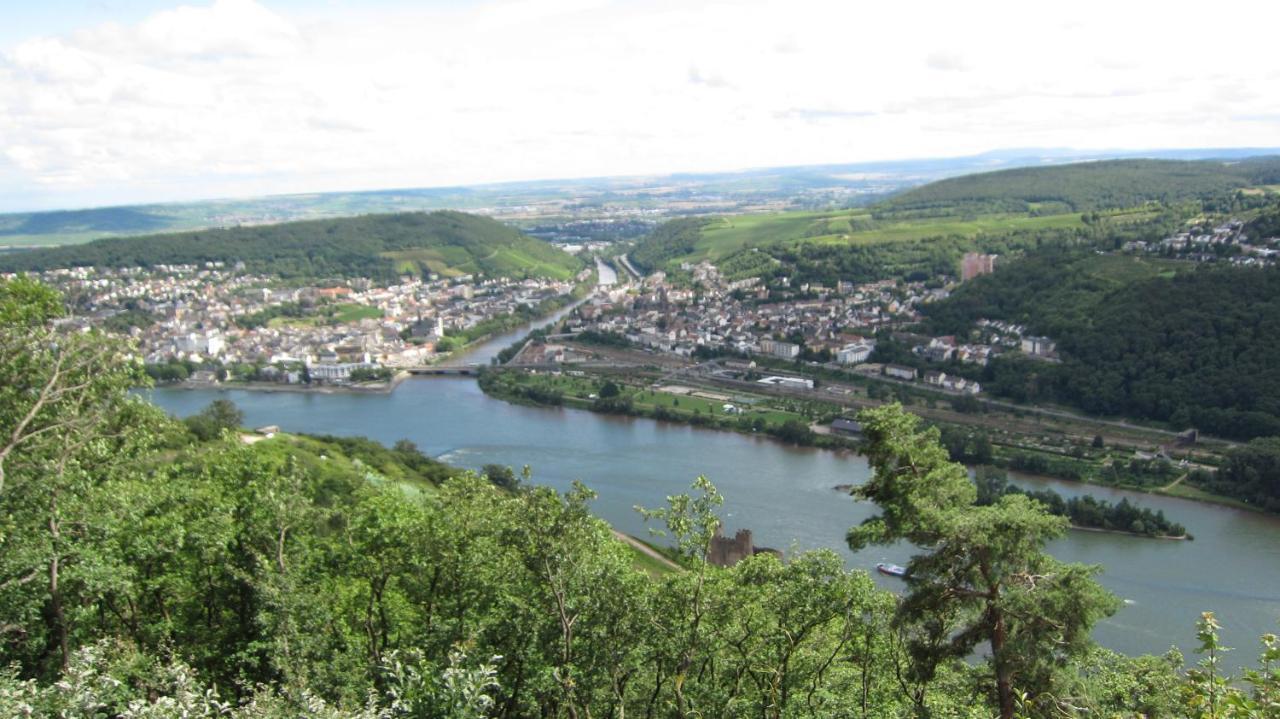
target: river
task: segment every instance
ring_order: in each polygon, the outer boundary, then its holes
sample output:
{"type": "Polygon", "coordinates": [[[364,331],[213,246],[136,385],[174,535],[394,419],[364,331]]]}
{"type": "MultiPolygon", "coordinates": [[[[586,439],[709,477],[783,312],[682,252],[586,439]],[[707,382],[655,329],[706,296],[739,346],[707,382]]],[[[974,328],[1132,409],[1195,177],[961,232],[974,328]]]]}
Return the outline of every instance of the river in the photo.
{"type": "MultiPolygon", "coordinates": [[[[450,363],[489,365],[500,352],[529,334],[532,330],[545,328],[559,321],[577,307],[592,298],[588,296],[578,300],[548,316],[505,333],[494,336],[464,351],[456,357],[450,359],[450,363]]],[[[596,257],[597,288],[605,288],[614,285],[617,281],[616,270],[596,257]]]]}
{"type": "MultiPolygon", "coordinates": [[[[855,555],[843,545],[845,529],[874,513],[874,506],[856,502],[832,489],[833,485],[862,482],[869,475],[865,460],[853,454],[786,446],[767,439],[642,419],[612,417],[579,410],[516,406],[484,396],[473,379],[432,378],[407,380],[393,394],[324,394],[230,390],[154,390],[151,397],[161,406],[179,417],[192,414],[217,397],[231,399],[243,410],[249,425],[276,424],[289,431],[365,435],[388,444],[402,437],[412,440],[425,452],[455,465],[476,469],[487,463],[533,467],[534,481],[564,490],[580,479],[599,493],[594,510],[623,531],[643,536],[646,528],[632,507],[661,505],[667,495],[686,491],[694,476],[705,472],[727,498],[722,512],[729,532],[745,527],[754,531],[756,544],[792,551],[828,547],[843,554],[852,566],[869,568],[877,561],[905,563],[911,550],[904,546],[871,548],[855,555]]],[[[1175,643],[1186,651],[1194,645],[1194,622],[1201,611],[1213,609],[1224,623],[1224,640],[1240,650],[1227,655],[1232,663],[1253,661],[1258,635],[1277,629],[1280,611],[1280,518],[1173,498],[1149,496],[1061,481],[1022,478],[1019,483],[1047,486],[1068,496],[1085,492],[1114,501],[1126,496],[1185,524],[1197,540],[1188,542],[1074,531],[1049,547],[1059,559],[1103,565],[1102,583],[1126,601],[1126,606],[1099,626],[1094,636],[1104,645],[1126,653],[1162,652],[1175,643]]],[[[901,589],[896,580],[874,575],[885,587],[901,589]]]]}
{"type": "MultiPolygon", "coordinates": [[[[820,548],[836,549],[852,566],[870,569],[878,560],[904,564],[911,552],[905,545],[850,552],[842,540],[847,528],[872,515],[876,509],[833,490],[834,485],[860,483],[870,475],[866,461],[853,453],[791,447],[768,439],[649,420],[598,415],[587,411],[517,406],[485,396],[471,378],[422,378],[405,381],[392,394],[329,394],[232,390],[157,389],[150,396],[163,408],[179,417],[194,413],[216,398],[229,398],[242,409],[250,426],[274,424],[295,432],[364,435],[388,444],[407,437],[427,453],[455,465],[475,469],[489,463],[533,468],[534,481],[564,490],[580,479],[600,494],[593,510],[621,530],[644,537],[646,529],[633,506],[660,506],[668,495],[686,491],[695,476],[706,473],[726,498],[722,514],[728,532],[751,528],[757,544],[787,551],[820,548]]],[[[1058,559],[1103,565],[1102,583],[1126,601],[1124,608],[1097,628],[1094,636],[1104,645],[1128,654],[1161,653],[1175,644],[1187,652],[1195,645],[1194,624],[1201,611],[1214,610],[1224,625],[1223,639],[1238,650],[1227,655],[1227,664],[1253,663],[1260,634],[1280,630],[1280,518],[1219,506],[1047,479],[1018,477],[1021,486],[1053,489],[1066,496],[1088,493],[1114,502],[1126,497],[1184,524],[1197,539],[1188,542],[1076,531],[1049,546],[1058,559]]],[[[476,346],[466,357],[482,364],[532,329],[528,326],[476,346]]],[[[896,591],[902,584],[872,572],[878,583],[896,591]]],[[[602,264],[601,283],[616,279],[608,267],[602,264]]]]}

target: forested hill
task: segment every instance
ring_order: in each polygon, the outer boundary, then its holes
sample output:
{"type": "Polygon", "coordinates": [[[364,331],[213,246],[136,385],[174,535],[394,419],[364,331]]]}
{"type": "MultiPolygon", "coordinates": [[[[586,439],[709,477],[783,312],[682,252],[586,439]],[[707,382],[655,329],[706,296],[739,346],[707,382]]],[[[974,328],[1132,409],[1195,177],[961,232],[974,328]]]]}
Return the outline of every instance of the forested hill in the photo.
{"type": "Polygon", "coordinates": [[[358,276],[387,279],[398,274],[434,272],[444,276],[473,273],[495,276],[569,278],[582,266],[578,259],[492,219],[456,212],[384,214],[126,238],[101,239],[87,244],[0,255],[0,271],[39,271],[62,267],[89,266],[126,267],[211,262],[244,262],[247,270],[290,277],[358,276]]]}
{"type": "Polygon", "coordinates": [[[906,192],[889,201],[882,209],[888,212],[910,210],[991,210],[1014,211],[1037,210],[1051,212],[1131,207],[1152,201],[1168,203],[1214,195],[1254,185],[1280,183],[1280,157],[1268,156],[1234,161],[1116,160],[1045,167],[1021,168],[963,176],[939,181],[906,192]]]}
{"type": "Polygon", "coordinates": [[[1058,342],[1062,364],[1004,358],[989,365],[984,388],[1019,400],[1064,402],[1093,413],[1133,416],[1169,422],[1179,429],[1195,426],[1214,435],[1243,439],[1280,435],[1280,296],[1280,269],[1199,266],[1073,251],[1054,250],[1034,254],[963,286],[949,298],[928,308],[932,332],[964,334],[980,316],[1026,324],[1030,332],[1049,335],[1058,342]]]}

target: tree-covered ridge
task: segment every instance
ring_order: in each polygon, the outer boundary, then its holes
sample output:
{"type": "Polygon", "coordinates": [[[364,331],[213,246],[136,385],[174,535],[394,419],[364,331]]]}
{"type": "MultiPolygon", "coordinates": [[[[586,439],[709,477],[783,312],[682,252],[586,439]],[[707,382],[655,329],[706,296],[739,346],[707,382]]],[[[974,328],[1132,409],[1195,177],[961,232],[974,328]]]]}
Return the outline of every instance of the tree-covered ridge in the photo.
{"type": "Polygon", "coordinates": [[[1018,168],[946,179],[905,192],[886,203],[883,211],[1001,209],[1007,211],[1062,208],[1075,212],[1111,208],[1134,207],[1148,202],[1171,203],[1225,193],[1257,184],[1269,184],[1280,181],[1280,157],[1258,157],[1237,161],[1113,160],[1044,167],[1018,168]]]}
{"type": "Polygon", "coordinates": [[[103,239],[77,246],[52,248],[0,255],[0,271],[38,271],[62,267],[93,266],[122,267],[223,262],[229,265],[242,261],[248,271],[287,277],[365,277],[388,280],[400,274],[436,273],[447,276],[471,273],[491,276],[568,278],[581,268],[580,260],[494,220],[458,212],[384,214],[126,238],[103,239]]]}
{"type": "Polygon", "coordinates": [[[1126,287],[1196,269],[1190,262],[1148,257],[1098,254],[1087,248],[1050,243],[1009,258],[993,273],[965,282],[943,301],[931,304],[927,309],[927,328],[939,334],[965,333],[971,330],[975,320],[983,318],[1026,325],[1029,333],[1056,337],[1089,326],[1110,295],[1126,287]]]}
{"type": "Polygon", "coordinates": [[[1055,338],[1063,362],[1056,364],[1010,357],[993,361],[984,373],[984,388],[1019,400],[1067,403],[1096,414],[1132,416],[1168,422],[1181,429],[1193,426],[1215,435],[1243,439],[1280,434],[1280,364],[1274,360],[1280,350],[1280,272],[1275,269],[1184,265],[1117,256],[1097,257],[1084,252],[1056,250],[1032,254],[989,275],[965,284],[946,300],[927,307],[931,329],[940,333],[967,333],[978,318],[1000,319],[1025,324],[1029,332],[1055,338]]]}
{"type": "Polygon", "coordinates": [[[670,260],[693,252],[702,230],[709,220],[702,218],[680,218],[661,224],[642,240],[629,254],[628,259],[643,271],[654,271],[660,269],[670,260]]]}

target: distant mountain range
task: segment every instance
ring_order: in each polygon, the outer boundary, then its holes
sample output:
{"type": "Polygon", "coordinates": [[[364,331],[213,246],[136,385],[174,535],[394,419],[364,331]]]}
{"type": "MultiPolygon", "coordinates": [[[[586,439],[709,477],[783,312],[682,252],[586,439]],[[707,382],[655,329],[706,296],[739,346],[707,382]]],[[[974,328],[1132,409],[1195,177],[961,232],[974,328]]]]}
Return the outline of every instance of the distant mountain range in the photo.
{"type": "Polygon", "coordinates": [[[25,213],[0,214],[0,246],[10,248],[75,243],[105,237],[260,224],[365,214],[444,209],[462,210],[501,217],[598,214],[607,211],[644,210],[661,215],[732,211],[765,203],[795,203],[797,208],[827,201],[859,205],[936,180],[990,170],[1120,158],[1181,159],[1237,159],[1280,152],[1280,148],[1085,151],[1057,148],[1004,149],[965,157],[748,169],[744,171],[537,181],[445,188],[420,188],[322,193],[25,213]]]}

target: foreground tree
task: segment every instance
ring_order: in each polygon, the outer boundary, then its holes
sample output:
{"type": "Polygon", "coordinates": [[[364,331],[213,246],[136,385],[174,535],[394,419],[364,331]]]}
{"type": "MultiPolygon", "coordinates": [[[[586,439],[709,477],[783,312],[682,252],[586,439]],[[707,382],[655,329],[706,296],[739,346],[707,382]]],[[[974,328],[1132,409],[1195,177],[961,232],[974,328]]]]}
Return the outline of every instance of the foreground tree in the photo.
{"type": "Polygon", "coordinates": [[[1045,543],[1065,533],[1067,520],[1050,515],[1042,506],[1022,496],[1005,496],[992,506],[975,507],[976,491],[963,466],[949,461],[936,429],[923,429],[920,420],[896,404],[864,411],[860,416],[868,441],[866,451],[875,475],[855,493],[880,505],[881,513],[849,531],[847,539],[851,549],[905,540],[925,550],[914,556],[908,566],[911,586],[897,609],[896,625],[922,628],[908,643],[914,663],[926,676],[940,660],[967,657],[985,643],[989,655],[990,685],[1002,719],[1014,717],[1020,692],[1029,706],[1053,700],[1054,674],[1091,647],[1089,632],[1095,622],[1116,610],[1118,601],[1093,580],[1098,568],[1058,562],[1044,551],[1045,543]]]}
{"type": "Polygon", "coordinates": [[[198,413],[183,420],[189,429],[199,440],[206,441],[216,438],[223,430],[236,430],[244,423],[244,415],[232,401],[225,399],[216,399],[198,413]]]}
{"type": "Polygon", "coordinates": [[[60,329],[58,321],[64,313],[60,295],[37,282],[21,278],[0,283],[0,609],[0,646],[8,646],[24,666],[50,673],[67,666],[78,627],[85,623],[86,604],[125,574],[101,548],[101,536],[111,531],[122,496],[108,486],[135,470],[134,461],[153,444],[162,414],[128,393],[129,388],[144,384],[147,379],[125,343],[97,332],[71,332],[60,329]]]}

